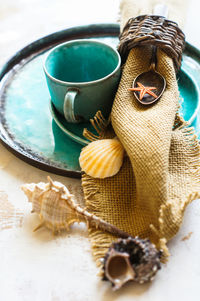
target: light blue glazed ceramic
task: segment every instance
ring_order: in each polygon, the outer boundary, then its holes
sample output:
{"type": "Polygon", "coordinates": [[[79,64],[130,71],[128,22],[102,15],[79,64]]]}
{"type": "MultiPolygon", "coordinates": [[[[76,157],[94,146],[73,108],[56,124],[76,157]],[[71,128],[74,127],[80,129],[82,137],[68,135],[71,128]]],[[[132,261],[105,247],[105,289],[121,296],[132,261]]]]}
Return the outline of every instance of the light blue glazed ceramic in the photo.
{"type": "Polygon", "coordinates": [[[117,51],[110,46],[101,42],[89,39],[83,39],[79,40],[74,40],[60,45],[51,50],[46,59],[44,65],[44,69],[51,98],[54,105],[59,112],[64,115],[66,120],[73,123],[86,121],[94,117],[97,111],[101,110],[104,116],[108,116],[110,112],[115,93],[120,79],[120,68],[121,60],[117,51]]]}
{"type": "MultiPolygon", "coordinates": [[[[49,109],[50,98],[43,70],[43,63],[49,49],[69,40],[78,39],[95,39],[116,48],[118,44],[119,28],[119,24],[94,24],[80,27],[69,28],[42,38],[34,42],[16,53],[3,67],[0,71],[0,141],[12,152],[17,156],[26,162],[46,171],[51,172],[70,177],[80,177],[79,155],[82,147],[89,142],[83,137],[83,127],[93,130],[89,122],[76,124],[67,122],[64,117],[56,110],[51,113],[49,109]]],[[[187,43],[183,55],[183,59],[181,69],[177,77],[180,94],[181,104],[180,112],[186,121],[188,121],[195,129],[196,133],[200,140],[200,51],[187,43]]]]}

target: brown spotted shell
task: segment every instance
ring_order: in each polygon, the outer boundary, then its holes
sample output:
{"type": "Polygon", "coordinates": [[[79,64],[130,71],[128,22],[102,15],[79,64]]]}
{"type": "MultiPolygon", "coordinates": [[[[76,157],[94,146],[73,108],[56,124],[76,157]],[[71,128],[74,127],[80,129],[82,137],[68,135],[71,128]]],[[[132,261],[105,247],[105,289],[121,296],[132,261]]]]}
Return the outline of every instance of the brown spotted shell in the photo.
{"type": "Polygon", "coordinates": [[[116,290],[123,286],[125,283],[131,280],[143,284],[141,283],[152,281],[154,277],[157,272],[161,267],[160,263],[160,259],[161,253],[156,248],[149,240],[136,237],[134,238],[130,237],[126,239],[120,239],[116,242],[112,243],[110,247],[103,260],[103,265],[104,275],[103,280],[107,280],[111,282],[114,290],[116,290]]]}

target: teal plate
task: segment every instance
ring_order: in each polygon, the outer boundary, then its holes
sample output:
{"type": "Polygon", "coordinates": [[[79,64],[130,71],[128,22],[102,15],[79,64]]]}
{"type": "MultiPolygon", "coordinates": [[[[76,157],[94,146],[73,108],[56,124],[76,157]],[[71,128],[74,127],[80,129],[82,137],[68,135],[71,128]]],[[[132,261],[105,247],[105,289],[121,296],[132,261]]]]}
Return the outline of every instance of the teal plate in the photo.
{"type": "MultiPolygon", "coordinates": [[[[88,38],[97,39],[116,47],[118,43],[119,28],[118,24],[96,24],[92,25],[77,27],[68,29],[55,33],[40,39],[24,48],[18,52],[5,64],[0,72],[0,139],[7,148],[23,160],[35,166],[44,170],[62,175],[74,177],[80,177],[81,174],[78,159],[82,146],[88,142],[82,135],[82,131],[83,127],[88,127],[88,124],[82,125],[72,125],[66,124],[60,115],[54,109],[53,118],[49,106],[49,95],[43,71],[43,65],[44,57],[49,49],[60,43],[73,39],[88,38]]],[[[178,76],[178,82],[181,98],[183,98],[181,113],[185,119],[189,121],[196,129],[197,134],[200,136],[200,119],[197,113],[200,105],[199,101],[200,87],[200,60],[199,51],[187,43],[183,58],[183,62],[181,70],[178,76]]]]}

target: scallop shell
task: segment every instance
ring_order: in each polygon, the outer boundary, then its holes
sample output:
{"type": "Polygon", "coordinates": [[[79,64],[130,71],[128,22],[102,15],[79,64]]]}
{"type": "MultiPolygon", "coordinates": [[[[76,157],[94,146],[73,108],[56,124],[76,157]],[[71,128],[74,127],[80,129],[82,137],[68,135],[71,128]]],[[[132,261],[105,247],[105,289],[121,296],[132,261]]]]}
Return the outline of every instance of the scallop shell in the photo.
{"type": "Polygon", "coordinates": [[[84,172],[92,177],[97,178],[104,178],[113,176],[118,173],[123,163],[124,149],[122,145],[119,140],[114,138],[115,139],[107,139],[99,140],[92,142],[88,145],[82,149],[79,159],[79,161],[81,168],[84,172]]]}
{"type": "Polygon", "coordinates": [[[161,267],[160,260],[161,252],[156,249],[155,245],[146,239],[141,239],[137,237],[130,237],[126,239],[120,239],[116,242],[112,243],[110,247],[103,260],[104,266],[103,264],[104,275],[103,280],[108,280],[112,283],[114,291],[120,288],[126,283],[131,280],[137,282],[141,284],[147,282],[152,281],[154,277],[157,272],[161,267]]]}

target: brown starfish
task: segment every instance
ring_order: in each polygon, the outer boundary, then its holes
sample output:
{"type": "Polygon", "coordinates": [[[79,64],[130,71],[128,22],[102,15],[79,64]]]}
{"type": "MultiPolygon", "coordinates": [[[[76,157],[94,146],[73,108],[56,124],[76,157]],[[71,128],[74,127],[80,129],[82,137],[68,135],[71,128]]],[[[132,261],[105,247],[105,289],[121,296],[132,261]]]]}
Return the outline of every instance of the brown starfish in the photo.
{"type": "Polygon", "coordinates": [[[155,87],[147,87],[143,86],[140,82],[137,82],[138,87],[132,88],[127,89],[130,91],[140,91],[139,99],[142,100],[145,94],[148,94],[154,97],[155,98],[159,97],[154,93],[150,90],[153,90],[157,88],[155,87]]]}

